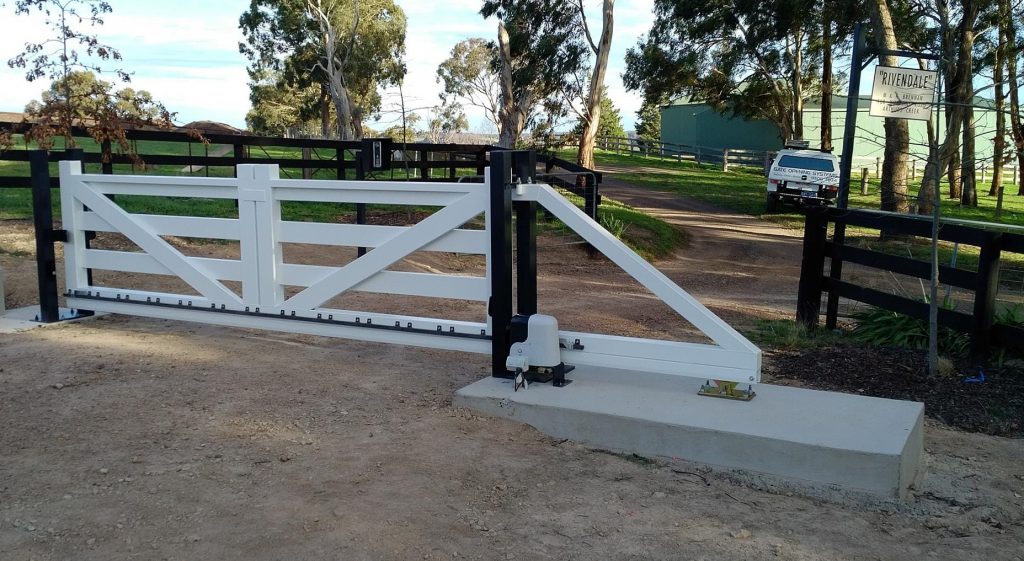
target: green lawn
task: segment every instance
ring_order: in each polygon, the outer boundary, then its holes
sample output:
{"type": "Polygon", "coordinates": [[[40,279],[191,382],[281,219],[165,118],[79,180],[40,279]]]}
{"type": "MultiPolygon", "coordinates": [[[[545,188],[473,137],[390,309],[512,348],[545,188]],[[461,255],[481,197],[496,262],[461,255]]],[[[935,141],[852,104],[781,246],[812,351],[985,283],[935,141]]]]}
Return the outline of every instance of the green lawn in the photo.
{"type": "MultiPolygon", "coordinates": [[[[793,209],[775,214],[765,214],[765,179],[760,168],[736,167],[724,173],[718,165],[654,158],[597,150],[595,156],[599,165],[625,169],[615,174],[616,179],[643,187],[675,193],[685,197],[710,203],[727,210],[760,217],[798,230],[803,227],[804,217],[793,209]]],[[[858,228],[849,228],[846,233],[849,244],[928,261],[930,251],[926,238],[888,242],[879,241],[878,231],[858,228]]],[[[994,214],[995,198],[987,195],[987,186],[978,185],[985,190],[979,193],[979,206],[975,208],[961,206],[958,201],[945,199],[942,206],[943,218],[991,222],[994,214]]],[[[999,224],[1010,226],[1024,226],[1024,197],[1016,195],[1017,187],[1007,183],[1003,214],[999,224]]],[[[1024,255],[1005,254],[1001,282],[1021,284],[1024,280],[1024,255]]],[[[877,180],[869,180],[869,195],[860,195],[859,183],[850,198],[850,207],[879,209],[879,189],[877,180]]],[[[956,251],[956,267],[976,271],[979,249],[971,246],[960,246],[956,251]]],[[[942,243],[940,247],[940,262],[950,265],[954,255],[954,244],[942,243]]],[[[557,155],[568,160],[575,157],[574,152],[562,151],[557,155]]],[[[919,184],[911,186],[915,196],[919,184]]]]}
{"type": "MultiPolygon", "coordinates": [[[[594,156],[600,165],[632,168],[636,171],[615,174],[617,178],[638,185],[671,192],[745,214],[763,215],[765,211],[765,180],[761,168],[737,167],[723,173],[718,165],[684,162],[597,150],[594,156]]],[[[954,219],[993,222],[996,198],[988,196],[988,184],[981,185],[979,176],[979,207],[962,207],[957,200],[943,199],[942,216],[954,219]]],[[[1017,188],[1007,179],[1004,185],[1005,191],[1002,216],[998,223],[1024,227],[1024,197],[1016,194],[1017,188]]],[[[850,207],[879,209],[879,185],[877,180],[869,179],[869,195],[860,195],[859,181],[855,180],[849,201],[850,207]]],[[[788,224],[802,223],[802,218],[797,212],[785,212],[764,217],[770,220],[788,224]]],[[[910,195],[915,197],[921,184],[919,180],[911,184],[910,195]]],[[[571,159],[575,157],[572,151],[561,151],[559,157],[571,159]]]]}

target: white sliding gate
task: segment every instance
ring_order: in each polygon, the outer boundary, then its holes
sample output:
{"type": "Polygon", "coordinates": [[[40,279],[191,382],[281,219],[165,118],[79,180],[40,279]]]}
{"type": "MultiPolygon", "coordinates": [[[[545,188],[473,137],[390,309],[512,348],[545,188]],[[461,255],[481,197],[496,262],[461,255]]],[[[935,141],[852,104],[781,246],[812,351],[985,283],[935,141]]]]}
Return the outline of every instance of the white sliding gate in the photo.
{"type": "MultiPolygon", "coordinates": [[[[239,165],[237,179],[81,174],[80,162],[60,162],[60,175],[68,306],[81,309],[438,348],[491,354],[491,318],[485,323],[325,308],[325,303],[349,290],[476,301],[486,304],[491,296],[490,192],[487,184],[302,180],[279,179],[277,165],[239,165]],[[281,201],[293,201],[434,206],[443,208],[409,227],[285,221],[281,214],[281,201]],[[106,195],[136,195],[237,200],[238,219],[132,214],[106,195]],[[487,260],[487,277],[389,271],[390,267],[417,250],[485,255],[487,260]],[[189,285],[195,294],[170,294],[88,284],[88,268],[176,276],[189,285]],[[342,266],[316,266],[284,262],[282,246],[285,242],[370,248],[366,254],[342,266]],[[240,259],[216,259],[185,256],[161,236],[179,236],[240,241],[240,259]],[[86,231],[119,232],[137,245],[142,252],[87,249],[86,231]],[[485,229],[463,229],[464,224],[483,214],[485,229]],[[286,298],[285,286],[299,287],[298,292],[286,298]],[[226,286],[229,281],[240,283],[240,292],[226,286]]],[[[514,201],[534,201],[542,205],[716,343],[709,345],[562,331],[559,336],[567,343],[562,352],[565,363],[753,383],[760,380],[760,350],[546,184],[519,185],[512,196],[514,201]]]]}

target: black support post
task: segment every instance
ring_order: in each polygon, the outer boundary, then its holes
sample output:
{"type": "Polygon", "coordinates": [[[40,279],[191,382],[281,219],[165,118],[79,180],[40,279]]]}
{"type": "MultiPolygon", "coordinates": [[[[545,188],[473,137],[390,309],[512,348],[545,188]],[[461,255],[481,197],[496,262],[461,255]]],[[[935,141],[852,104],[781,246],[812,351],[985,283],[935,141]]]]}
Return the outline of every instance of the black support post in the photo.
{"type": "MultiPolygon", "coordinates": [[[[856,123],[858,110],[861,75],[866,52],[863,24],[858,22],[853,29],[853,47],[851,55],[851,70],[849,82],[842,151],[840,165],[840,179],[836,207],[842,209],[847,209],[852,171],[855,138],[857,133],[856,123]]],[[[838,294],[833,290],[829,290],[826,317],[826,328],[831,329],[837,328],[838,306],[838,294]]],[[[845,223],[837,222],[834,229],[833,242],[838,248],[845,244],[845,223]]],[[[842,280],[842,260],[834,256],[830,262],[830,279],[842,280]]]]}
{"type": "Polygon", "coordinates": [[[585,212],[588,216],[596,221],[597,219],[597,191],[596,178],[593,173],[589,173],[584,176],[585,178],[584,188],[585,212]]]}
{"type": "Polygon", "coordinates": [[[983,356],[988,352],[992,338],[992,329],[995,322],[996,297],[998,292],[998,287],[1001,249],[1003,233],[987,232],[986,237],[980,249],[973,315],[972,342],[972,353],[976,356],[983,356]]]}
{"type": "MultiPolygon", "coordinates": [[[[513,203],[515,215],[515,237],[517,313],[524,315],[536,314],[538,309],[537,294],[537,264],[536,251],[537,229],[536,224],[537,206],[535,201],[518,201],[513,203]]],[[[531,184],[535,182],[536,172],[536,153],[532,151],[514,151],[512,155],[514,174],[520,183],[531,184]]]]}
{"type": "MultiPolygon", "coordinates": [[[[361,153],[360,156],[356,158],[356,180],[365,180],[366,170],[366,163],[361,153]]],[[[366,203],[356,203],[356,224],[366,224],[366,203]]],[[[357,257],[361,257],[367,253],[367,248],[363,247],[357,247],[357,257]]]]}
{"type": "Polygon", "coordinates": [[[238,165],[242,163],[245,157],[245,146],[242,144],[234,144],[233,147],[234,169],[234,177],[237,177],[238,165]]]}
{"type": "Polygon", "coordinates": [[[113,175],[112,150],[111,141],[106,140],[101,143],[101,166],[102,174],[113,175]]]}
{"type": "Polygon", "coordinates": [[[797,322],[802,324],[809,328],[813,328],[818,326],[822,300],[823,275],[828,223],[828,212],[826,208],[818,207],[808,209],[805,218],[805,228],[803,244],[803,252],[798,290],[798,300],[796,318],[797,322]]]}
{"type": "Polygon", "coordinates": [[[510,377],[505,365],[511,344],[509,331],[512,317],[513,305],[512,262],[512,153],[507,151],[493,151],[491,155],[489,184],[490,206],[490,262],[491,292],[488,309],[492,327],[492,375],[498,377],[510,377]]]}
{"type": "Polygon", "coordinates": [[[37,269],[40,312],[37,320],[44,323],[52,323],[60,320],[57,282],[52,207],[52,197],[50,185],[48,154],[46,150],[35,150],[30,152],[29,157],[31,176],[34,229],[35,233],[37,269]]]}

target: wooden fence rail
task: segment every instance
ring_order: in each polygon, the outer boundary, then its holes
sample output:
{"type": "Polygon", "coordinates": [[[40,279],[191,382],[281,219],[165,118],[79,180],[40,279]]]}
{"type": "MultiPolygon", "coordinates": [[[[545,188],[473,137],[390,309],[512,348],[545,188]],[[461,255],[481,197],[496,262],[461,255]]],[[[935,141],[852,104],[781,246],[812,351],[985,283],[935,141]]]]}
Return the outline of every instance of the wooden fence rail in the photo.
{"type": "MultiPolygon", "coordinates": [[[[829,224],[841,224],[877,230],[888,236],[905,236],[931,238],[931,221],[925,217],[875,211],[827,208],[813,208],[806,211],[801,273],[798,290],[797,321],[809,327],[819,325],[823,293],[830,299],[846,298],[923,320],[928,318],[929,305],[925,302],[860,285],[852,281],[828,276],[824,271],[826,257],[834,261],[847,262],[926,280],[931,278],[931,264],[925,261],[837,243],[828,238],[829,224]]],[[[1024,328],[995,323],[1000,261],[1002,253],[1024,253],[1024,234],[999,231],[948,221],[940,227],[940,240],[978,247],[980,251],[977,271],[940,266],[939,282],[970,291],[974,297],[971,313],[939,308],[939,324],[971,335],[973,353],[984,354],[993,344],[1024,350],[1024,328]]],[[[838,320],[837,306],[830,306],[825,321],[827,328],[835,329],[838,320]]]]}

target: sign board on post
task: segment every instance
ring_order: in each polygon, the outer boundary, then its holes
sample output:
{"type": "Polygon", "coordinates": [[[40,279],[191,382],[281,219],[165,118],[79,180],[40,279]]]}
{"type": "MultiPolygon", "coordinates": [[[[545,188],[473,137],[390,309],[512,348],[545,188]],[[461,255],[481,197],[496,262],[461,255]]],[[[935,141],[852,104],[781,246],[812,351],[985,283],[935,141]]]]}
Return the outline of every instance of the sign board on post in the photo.
{"type": "Polygon", "coordinates": [[[876,66],[871,96],[870,115],[883,117],[916,120],[930,120],[935,94],[936,71],[884,66],[876,66]]]}

